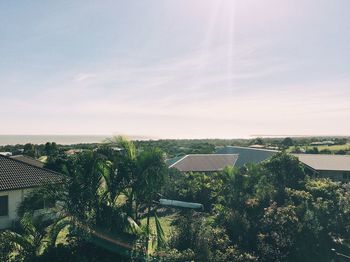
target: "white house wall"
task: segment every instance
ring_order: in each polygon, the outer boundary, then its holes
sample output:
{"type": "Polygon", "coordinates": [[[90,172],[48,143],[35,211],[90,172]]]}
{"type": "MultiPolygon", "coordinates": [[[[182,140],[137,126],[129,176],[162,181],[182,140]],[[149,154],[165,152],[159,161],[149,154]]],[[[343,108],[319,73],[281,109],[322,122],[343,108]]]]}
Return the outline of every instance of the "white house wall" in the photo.
{"type": "Polygon", "coordinates": [[[24,198],[27,193],[30,192],[30,189],[19,189],[21,190],[3,191],[0,192],[0,196],[8,195],[8,216],[0,216],[0,229],[10,228],[12,225],[13,221],[18,219],[17,213],[17,209],[19,205],[24,198]]]}

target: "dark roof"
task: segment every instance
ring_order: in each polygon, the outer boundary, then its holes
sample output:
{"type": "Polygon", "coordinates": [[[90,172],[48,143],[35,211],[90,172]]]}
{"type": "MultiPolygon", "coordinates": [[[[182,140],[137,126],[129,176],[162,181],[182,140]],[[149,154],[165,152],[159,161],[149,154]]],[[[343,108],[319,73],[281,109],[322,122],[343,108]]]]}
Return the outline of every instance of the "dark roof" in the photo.
{"type": "Polygon", "coordinates": [[[44,184],[51,183],[59,183],[63,181],[63,177],[61,174],[42,168],[14,159],[0,155],[0,191],[37,187],[44,184]]]}
{"type": "Polygon", "coordinates": [[[28,164],[42,168],[44,167],[44,163],[38,160],[37,160],[34,158],[24,155],[14,155],[16,156],[11,156],[10,158],[18,160],[24,162],[28,164]]]}
{"type": "Polygon", "coordinates": [[[350,155],[338,155],[316,154],[292,154],[297,157],[298,157],[299,161],[315,170],[320,171],[350,171],[350,155]]]}
{"type": "Polygon", "coordinates": [[[237,161],[235,165],[237,167],[241,167],[249,163],[258,163],[262,161],[266,160],[271,157],[279,151],[275,151],[277,150],[260,149],[244,147],[234,146],[225,146],[227,147],[218,148],[216,151],[217,154],[238,154],[239,156],[237,161]]]}
{"type": "Polygon", "coordinates": [[[234,154],[191,154],[183,157],[176,162],[170,165],[169,168],[175,168],[182,172],[211,172],[223,170],[225,167],[229,166],[233,167],[237,161],[238,155],[234,154]]]}

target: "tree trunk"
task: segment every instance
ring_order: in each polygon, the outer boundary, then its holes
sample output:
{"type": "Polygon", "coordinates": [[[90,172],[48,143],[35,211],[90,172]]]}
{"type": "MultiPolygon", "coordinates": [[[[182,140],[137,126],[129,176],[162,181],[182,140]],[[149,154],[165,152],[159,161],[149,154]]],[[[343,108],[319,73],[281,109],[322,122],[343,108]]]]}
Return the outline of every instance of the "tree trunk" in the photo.
{"type": "Polygon", "coordinates": [[[149,224],[150,222],[151,206],[150,204],[148,207],[147,220],[147,224],[146,228],[147,232],[146,241],[146,255],[148,255],[149,246],[150,234],[149,224]]]}

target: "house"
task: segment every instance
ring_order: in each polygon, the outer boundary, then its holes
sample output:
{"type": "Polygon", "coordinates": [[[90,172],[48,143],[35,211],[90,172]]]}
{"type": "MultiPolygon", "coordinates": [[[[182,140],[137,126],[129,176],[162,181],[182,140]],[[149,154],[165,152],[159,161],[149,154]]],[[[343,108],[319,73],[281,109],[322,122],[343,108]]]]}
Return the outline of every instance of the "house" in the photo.
{"type": "Polygon", "coordinates": [[[24,155],[14,155],[16,156],[11,156],[10,158],[18,160],[28,164],[36,166],[42,168],[44,167],[44,163],[34,158],[24,155]]]}
{"type": "Polygon", "coordinates": [[[10,152],[0,152],[0,155],[7,156],[12,156],[12,153],[10,152]]]}
{"type": "Polygon", "coordinates": [[[309,145],[314,146],[320,146],[324,145],[329,146],[333,145],[336,143],[333,141],[321,141],[317,142],[313,142],[309,145]]]}
{"type": "Polygon", "coordinates": [[[341,181],[346,182],[350,181],[350,155],[337,155],[315,154],[292,154],[295,156],[305,165],[311,174],[320,177],[329,178],[336,181],[341,181]]]}
{"type": "Polygon", "coordinates": [[[75,155],[83,152],[83,149],[71,149],[64,152],[68,155],[75,155]]]}
{"type": "Polygon", "coordinates": [[[175,168],[182,172],[214,172],[222,170],[228,166],[234,167],[239,155],[233,154],[190,154],[179,158],[175,159],[168,160],[168,164],[169,168],[175,168]]]}
{"type": "Polygon", "coordinates": [[[18,206],[27,194],[32,190],[44,184],[51,183],[61,183],[63,178],[60,174],[16,159],[0,155],[0,229],[8,228],[12,226],[14,222],[18,219],[17,214],[17,210],[18,206]]]}
{"type": "Polygon", "coordinates": [[[268,159],[278,152],[277,150],[273,150],[256,148],[247,147],[231,146],[225,146],[227,147],[222,147],[217,149],[216,152],[218,154],[237,154],[238,156],[237,162],[236,162],[235,166],[237,167],[241,167],[249,163],[258,163],[268,159]]]}
{"type": "Polygon", "coordinates": [[[250,148],[263,149],[265,148],[265,145],[255,144],[249,146],[250,148]]]}

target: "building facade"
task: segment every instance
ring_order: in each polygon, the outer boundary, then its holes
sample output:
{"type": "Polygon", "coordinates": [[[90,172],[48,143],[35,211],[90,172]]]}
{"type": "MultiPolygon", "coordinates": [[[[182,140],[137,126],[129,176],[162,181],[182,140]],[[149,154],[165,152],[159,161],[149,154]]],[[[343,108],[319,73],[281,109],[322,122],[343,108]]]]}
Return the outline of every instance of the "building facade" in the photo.
{"type": "Polygon", "coordinates": [[[0,229],[10,228],[18,220],[17,211],[19,205],[30,191],[40,186],[51,183],[62,183],[63,179],[62,175],[55,172],[20,161],[19,160],[4,156],[0,156],[0,229]]]}
{"type": "Polygon", "coordinates": [[[292,154],[297,157],[302,164],[307,168],[308,173],[314,176],[324,178],[329,178],[335,181],[346,182],[350,182],[350,155],[340,155],[318,154],[292,154]]]}

